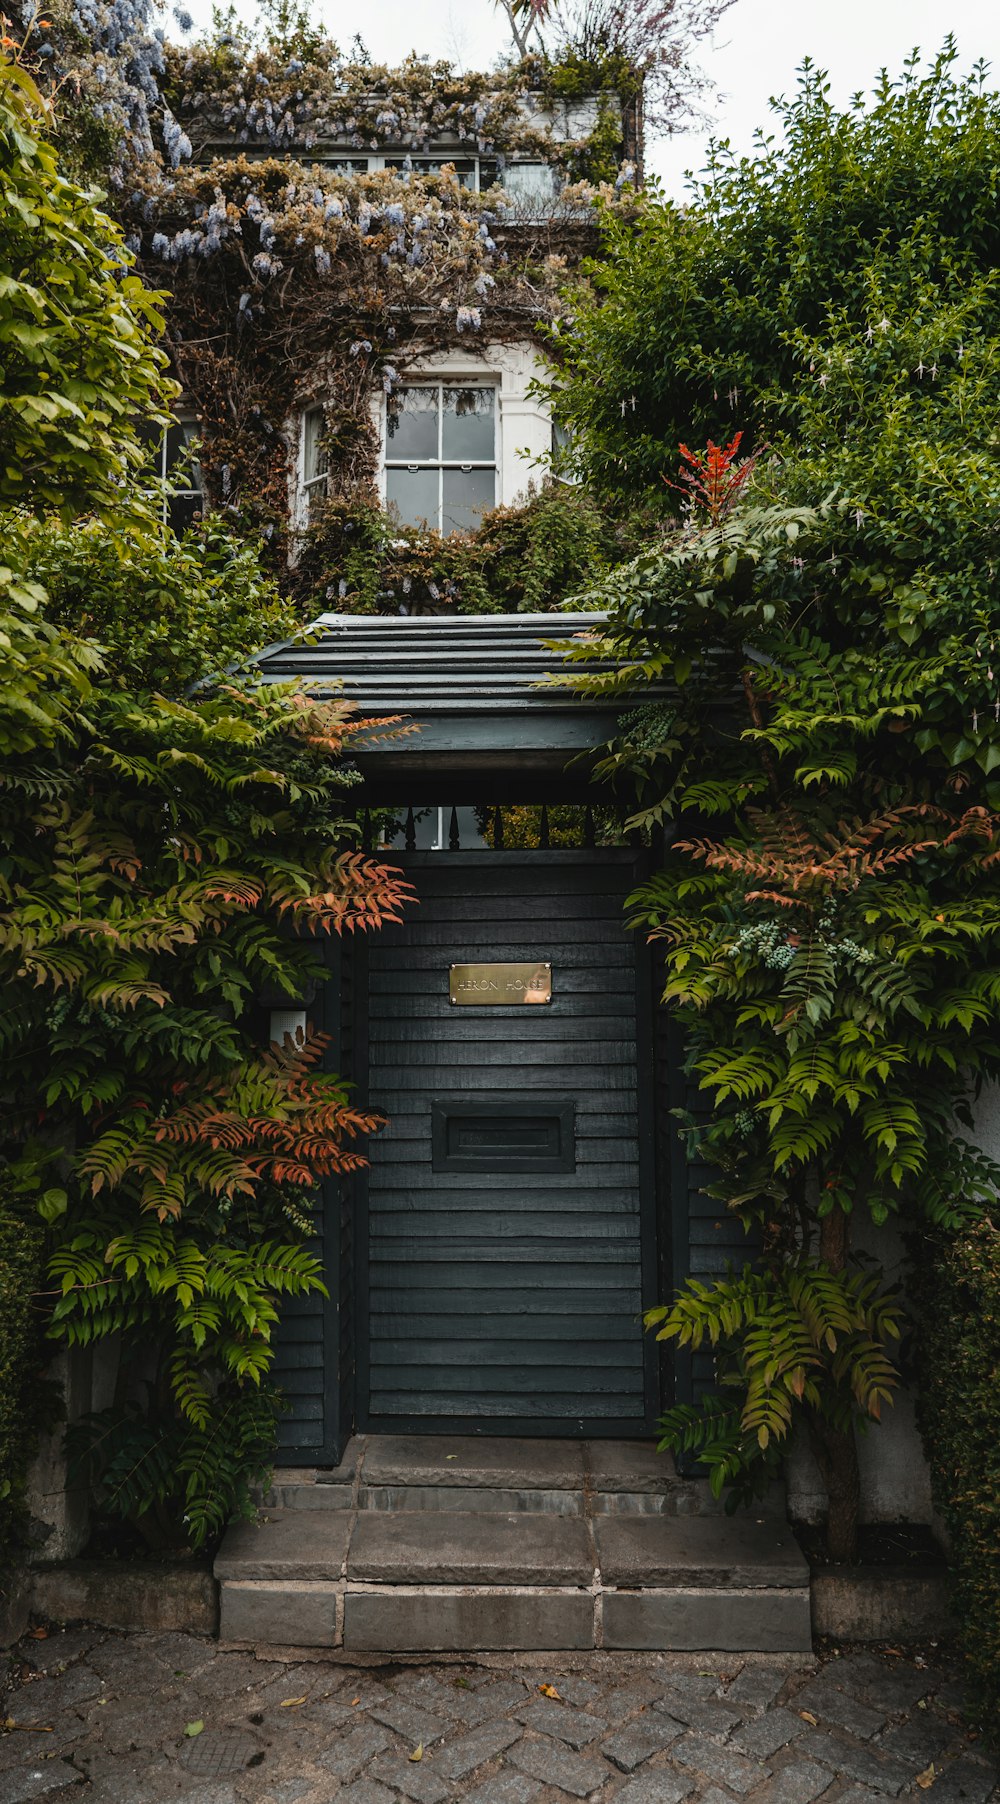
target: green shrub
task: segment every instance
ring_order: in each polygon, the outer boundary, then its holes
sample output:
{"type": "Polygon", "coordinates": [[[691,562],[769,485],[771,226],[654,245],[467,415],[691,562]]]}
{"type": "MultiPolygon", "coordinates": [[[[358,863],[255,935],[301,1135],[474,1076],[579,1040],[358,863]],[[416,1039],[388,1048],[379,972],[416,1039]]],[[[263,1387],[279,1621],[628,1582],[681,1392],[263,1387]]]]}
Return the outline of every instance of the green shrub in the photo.
{"type": "Polygon", "coordinates": [[[951,1244],[922,1259],[919,1269],[921,1333],[915,1337],[921,1370],[920,1420],[932,1474],[934,1498],[950,1536],[955,1608],[963,1647],[988,1720],[996,1722],[1000,1707],[1000,1383],[1000,1224],[985,1219],[951,1244]]]}
{"type": "Polygon", "coordinates": [[[39,1363],[39,1330],[36,1295],[40,1285],[44,1230],[40,1221],[30,1222],[13,1207],[0,1180],[0,1573],[4,1570],[24,1530],[23,1488],[33,1442],[32,1381],[39,1363]]]}
{"type": "Polygon", "coordinates": [[[304,620],[328,608],[354,613],[394,611],[479,613],[544,611],[554,608],[640,550],[652,516],[649,509],[605,509],[581,486],[545,479],[521,504],[487,511],[477,532],[443,535],[430,529],[401,526],[374,503],[333,498],[317,510],[296,565],[292,590],[304,620]]]}

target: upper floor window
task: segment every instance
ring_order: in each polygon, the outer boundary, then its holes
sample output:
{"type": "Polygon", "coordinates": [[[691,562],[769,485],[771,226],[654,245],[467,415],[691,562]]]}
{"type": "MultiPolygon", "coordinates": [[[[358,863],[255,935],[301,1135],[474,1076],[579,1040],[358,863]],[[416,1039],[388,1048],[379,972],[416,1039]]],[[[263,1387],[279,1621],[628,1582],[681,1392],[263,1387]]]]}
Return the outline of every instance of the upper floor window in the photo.
{"type": "Polygon", "coordinates": [[[477,529],[483,514],[497,504],[496,388],[492,385],[453,385],[427,382],[400,387],[387,403],[386,440],[386,502],[403,524],[432,527],[445,534],[477,529]]]}
{"type": "Polygon", "coordinates": [[[303,417],[301,455],[301,479],[300,490],[304,505],[303,512],[307,517],[315,501],[324,497],[328,490],[329,465],[325,439],[325,413],[320,405],[307,410],[303,417]]]}
{"type": "Polygon", "coordinates": [[[459,185],[474,192],[480,184],[478,159],[458,158],[443,153],[438,156],[385,156],[383,160],[384,167],[388,170],[410,169],[419,174],[439,174],[446,166],[452,169],[459,185]]]}

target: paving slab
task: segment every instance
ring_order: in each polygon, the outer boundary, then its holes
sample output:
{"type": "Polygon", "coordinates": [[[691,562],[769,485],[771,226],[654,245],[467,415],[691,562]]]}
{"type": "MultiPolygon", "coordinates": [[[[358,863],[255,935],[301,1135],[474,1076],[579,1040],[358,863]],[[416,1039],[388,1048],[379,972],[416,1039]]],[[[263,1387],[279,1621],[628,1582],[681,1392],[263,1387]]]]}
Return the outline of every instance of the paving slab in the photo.
{"type": "Polygon", "coordinates": [[[704,1735],[691,1732],[673,1745],[670,1751],[670,1760],[687,1767],[742,1796],[754,1789],[762,1780],[770,1775],[769,1767],[748,1759],[734,1750],[722,1746],[704,1735]]]}
{"type": "Polygon", "coordinates": [[[961,1725],[949,1721],[930,1709],[918,1711],[908,1722],[893,1726],[877,1740],[879,1750],[898,1756],[923,1770],[933,1762],[939,1769],[948,1754],[955,1752],[964,1739],[961,1725]]]}
{"type": "Polygon", "coordinates": [[[527,1584],[564,1586],[571,1583],[588,1584],[593,1577],[593,1558],[586,1524],[568,1517],[527,1514],[499,1515],[452,1513],[401,1512],[392,1516],[373,1511],[358,1516],[347,1560],[347,1578],[390,1584],[527,1584]]]}
{"type": "Polygon", "coordinates": [[[684,1725],[649,1711],[646,1715],[618,1730],[600,1744],[602,1753],[616,1767],[629,1774],[656,1754],[666,1749],[684,1733],[684,1725]]]}
{"type": "Polygon", "coordinates": [[[652,1708],[658,1714],[662,1712],[670,1721],[681,1723],[706,1734],[723,1738],[742,1723],[742,1717],[719,1700],[684,1694],[673,1688],[659,1698],[652,1708]]]}
{"type": "Polygon", "coordinates": [[[568,1676],[560,1676],[558,1683],[558,1690],[563,1701],[581,1708],[588,1707],[599,1697],[600,1691],[599,1685],[579,1675],[572,1674],[568,1676]]]}
{"type": "Polygon", "coordinates": [[[751,1757],[766,1760],[805,1732],[807,1725],[795,1709],[775,1707],[739,1730],[731,1738],[731,1745],[751,1757]]]}
{"type": "Polygon", "coordinates": [[[435,1485],[522,1489],[583,1489],[583,1448],[580,1442],[507,1437],[486,1438],[443,1435],[373,1436],[367,1442],[362,1473],[366,1485],[435,1485]]]}
{"type": "Polygon", "coordinates": [[[442,1779],[424,1760],[414,1761],[404,1757],[378,1759],[371,1768],[371,1776],[377,1783],[383,1783],[419,1804],[443,1804],[452,1794],[452,1786],[442,1779]]]}
{"type": "Polygon", "coordinates": [[[361,1779],[337,1791],[338,1804],[395,1804],[396,1795],[383,1785],[368,1779],[361,1779]]]}
{"type": "Polygon", "coordinates": [[[466,1734],[449,1741],[440,1751],[435,1760],[436,1770],[449,1778],[457,1780],[465,1777],[506,1750],[520,1739],[520,1730],[516,1724],[500,1722],[482,1725],[466,1734]]]}
{"type": "Polygon", "coordinates": [[[968,1756],[963,1756],[946,1766],[940,1776],[935,1778],[932,1790],[935,1804],[990,1804],[995,1795],[997,1779],[996,1769],[968,1756]]]}
{"type": "Polygon", "coordinates": [[[342,1781],[347,1782],[367,1773],[373,1760],[392,1746],[392,1737],[384,1728],[374,1723],[362,1722],[355,1730],[335,1743],[318,1757],[318,1764],[342,1781]]]}
{"type": "MultiPolygon", "coordinates": [[[[687,1799],[694,1788],[692,1780],[668,1771],[650,1771],[630,1781],[615,1794],[615,1804],[682,1804],[682,1800],[687,1799]]],[[[708,1804],[707,1793],[702,1804],[708,1804]]],[[[727,1798],[722,1804],[732,1804],[727,1798]]]]}
{"type": "Polygon", "coordinates": [[[811,1728],[796,1742],[796,1757],[821,1764],[840,1777],[857,1781],[889,1796],[897,1796],[912,1777],[913,1769],[898,1758],[878,1751],[838,1731],[827,1731],[811,1728]]]}
{"type": "Polygon", "coordinates": [[[350,1518],[345,1512],[288,1510],[271,1512],[258,1523],[240,1522],[229,1527],[215,1561],[215,1575],[217,1579],[334,1580],[341,1576],[350,1536],[350,1518]]]}
{"type": "Polygon", "coordinates": [[[582,1749],[607,1731],[608,1722],[587,1711],[572,1708],[550,1699],[541,1698],[516,1713],[525,1727],[553,1737],[576,1750],[582,1749]]]}
{"type": "Polygon", "coordinates": [[[510,1750],[506,1758],[510,1765],[547,1785],[555,1787],[575,1798],[588,1798],[604,1784],[612,1770],[602,1759],[579,1755],[545,1741],[525,1739],[510,1750]]]}
{"type": "Polygon", "coordinates": [[[960,1761],[953,1761],[933,1784],[933,1793],[938,1804],[992,1804],[996,1796],[996,1768],[987,1768],[965,1754],[960,1761]]]}
{"type": "Polygon", "coordinates": [[[768,1588],[799,1587],[808,1584],[808,1565],[790,1529],[771,1520],[760,1522],[750,1517],[679,1517],[646,1515],[634,1517],[607,1516],[596,1519],[594,1526],[601,1575],[606,1584],[667,1587],[682,1586],[727,1586],[768,1588]]]}
{"type": "Polygon", "coordinates": [[[660,1689],[658,1681],[648,1674],[638,1673],[626,1683],[616,1686],[602,1696],[600,1700],[600,1712],[613,1724],[618,1724],[631,1715],[644,1709],[660,1689]]]}
{"type": "Polygon", "coordinates": [[[883,1701],[878,1709],[838,1683],[839,1675],[835,1666],[830,1666],[796,1693],[793,1703],[795,1711],[806,1710],[822,1722],[846,1730],[857,1739],[870,1740],[885,1724],[886,1706],[883,1701]]]}
{"type": "Polygon", "coordinates": [[[720,1687],[719,1694],[739,1708],[756,1714],[771,1706],[789,1683],[789,1675],[786,1665],[779,1668],[749,1664],[724,1689],[720,1687]]]}
{"type": "Polygon", "coordinates": [[[487,1780],[464,1795],[463,1804],[533,1804],[541,1795],[543,1789],[540,1783],[520,1773],[508,1769],[487,1780]]]}
{"type": "Polygon", "coordinates": [[[401,1699],[394,1698],[388,1701],[371,1706],[369,1712],[371,1718],[403,1737],[412,1747],[418,1744],[429,1746],[443,1737],[447,1730],[447,1724],[428,1710],[401,1699]]]}
{"type": "Polygon", "coordinates": [[[901,1712],[910,1709],[921,1699],[933,1692],[936,1696],[940,1678],[924,1665],[920,1666],[901,1659],[892,1661],[867,1653],[844,1654],[830,1662],[824,1670],[843,1688],[870,1701],[901,1712]]]}
{"type": "Polygon", "coordinates": [[[809,1804],[830,1789],[832,1782],[831,1774],[824,1769],[807,1762],[796,1761],[788,1764],[775,1774],[763,1788],[755,1794],[754,1804],[809,1804]]]}

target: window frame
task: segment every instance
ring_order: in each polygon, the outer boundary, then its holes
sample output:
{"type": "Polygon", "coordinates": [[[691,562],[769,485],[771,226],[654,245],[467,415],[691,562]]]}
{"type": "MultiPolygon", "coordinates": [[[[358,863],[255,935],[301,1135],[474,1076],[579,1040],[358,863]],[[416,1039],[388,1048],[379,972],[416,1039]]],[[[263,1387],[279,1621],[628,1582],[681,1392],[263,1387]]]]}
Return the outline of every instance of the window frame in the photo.
{"type": "Polygon", "coordinates": [[[321,402],[304,407],[301,416],[299,459],[299,483],[300,517],[303,525],[308,525],[314,497],[319,494],[325,499],[329,493],[330,466],[328,453],[323,450],[323,441],[326,430],[326,408],[321,402]],[[318,467],[312,476],[308,475],[310,452],[310,423],[313,419],[318,422],[315,446],[318,467]]]}
{"type": "MultiPolygon", "coordinates": [[[[171,525],[171,503],[193,503],[193,511],[199,511],[204,518],[206,507],[205,485],[201,477],[201,457],[195,457],[191,467],[192,475],[197,473],[199,482],[181,487],[170,480],[170,470],[189,452],[192,441],[201,442],[201,421],[192,407],[178,407],[173,410],[171,424],[179,427],[183,436],[183,448],[172,461],[169,456],[170,424],[163,428],[156,446],[156,474],[159,486],[161,520],[164,526],[171,525]]],[[[179,530],[175,524],[172,529],[178,537],[194,521],[188,521],[179,530]]]]}
{"type": "Polygon", "coordinates": [[[444,525],[444,471],[450,469],[465,471],[474,469],[493,470],[493,500],[483,511],[502,505],[501,486],[500,422],[501,418],[501,382],[495,378],[464,378],[448,371],[438,374],[418,374],[401,382],[396,392],[413,389],[435,390],[438,396],[437,415],[437,458],[417,459],[390,456],[389,419],[390,399],[385,399],[382,471],[385,504],[387,509],[391,506],[388,494],[388,475],[391,469],[437,471],[437,519],[424,524],[445,536],[444,525]],[[462,389],[488,390],[493,396],[493,455],[491,459],[446,459],[443,455],[444,418],[443,395],[445,391],[462,389]]]}

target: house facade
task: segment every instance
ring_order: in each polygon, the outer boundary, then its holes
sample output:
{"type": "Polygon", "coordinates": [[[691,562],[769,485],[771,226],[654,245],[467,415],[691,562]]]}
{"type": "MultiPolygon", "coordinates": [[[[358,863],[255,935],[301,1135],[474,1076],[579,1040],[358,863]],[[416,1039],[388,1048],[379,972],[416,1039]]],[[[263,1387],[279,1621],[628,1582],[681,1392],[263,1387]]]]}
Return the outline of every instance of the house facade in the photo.
{"type": "MultiPolygon", "coordinates": [[[[707,1173],[686,1157],[671,1111],[692,1104],[649,952],[626,927],[625,900],[657,848],[628,836],[614,798],[591,783],[588,755],[614,734],[617,716],[541,686],[560,660],[550,643],[596,623],[554,611],[573,590],[573,556],[535,581],[534,514],[557,505],[572,534],[584,508],[558,406],[558,336],[572,328],[572,277],[597,242],[595,199],[624,208],[642,169],[641,93],[598,85],[568,93],[528,66],[499,77],[465,76],[415,61],[396,71],[326,64],[309,50],[233,47],[214,59],[176,53],[169,90],[178,132],[191,154],[153,190],[122,199],[133,247],[152,285],[166,289],[167,344],[182,393],[175,426],[156,450],[176,525],[209,508],[265,538],[276,574],[312,635],[263,655],[262,677],[343,686],[367,716],[401,715],[418,730],[362,755],[358,805],[369,843],[393,848],[422,898],[408,921],[367,945],[332,949],[334,982],[296,1008],[263,996],[260,1029],[278,1040],[321,1015],[333,1063],[386,1119],[365,1178],[325,1196],[321,1234],[329,1297],[288,1307],[276,1370],[287,1401],[279,1460],[289,1471],[335,1468],[352,1433],[518,1435],[617,1440],[652,1436],[661,1408],[712,1385],[712,1355],[659,1357],[640,1316],[688,1276],[710,1277],[753,1253],[705,1189],[707,1173]]],[[[928,1517],[927,1482],[905,1402],[899,1429],[880,1430],[864,1451],[869,1515],[928,1517]]],[[[820,1515],[823,1498],[805,1452],[791,1470],[794,1514],[820,1515]]],[[[621,523],[588,521],[612,541],[621,523]]]]}

